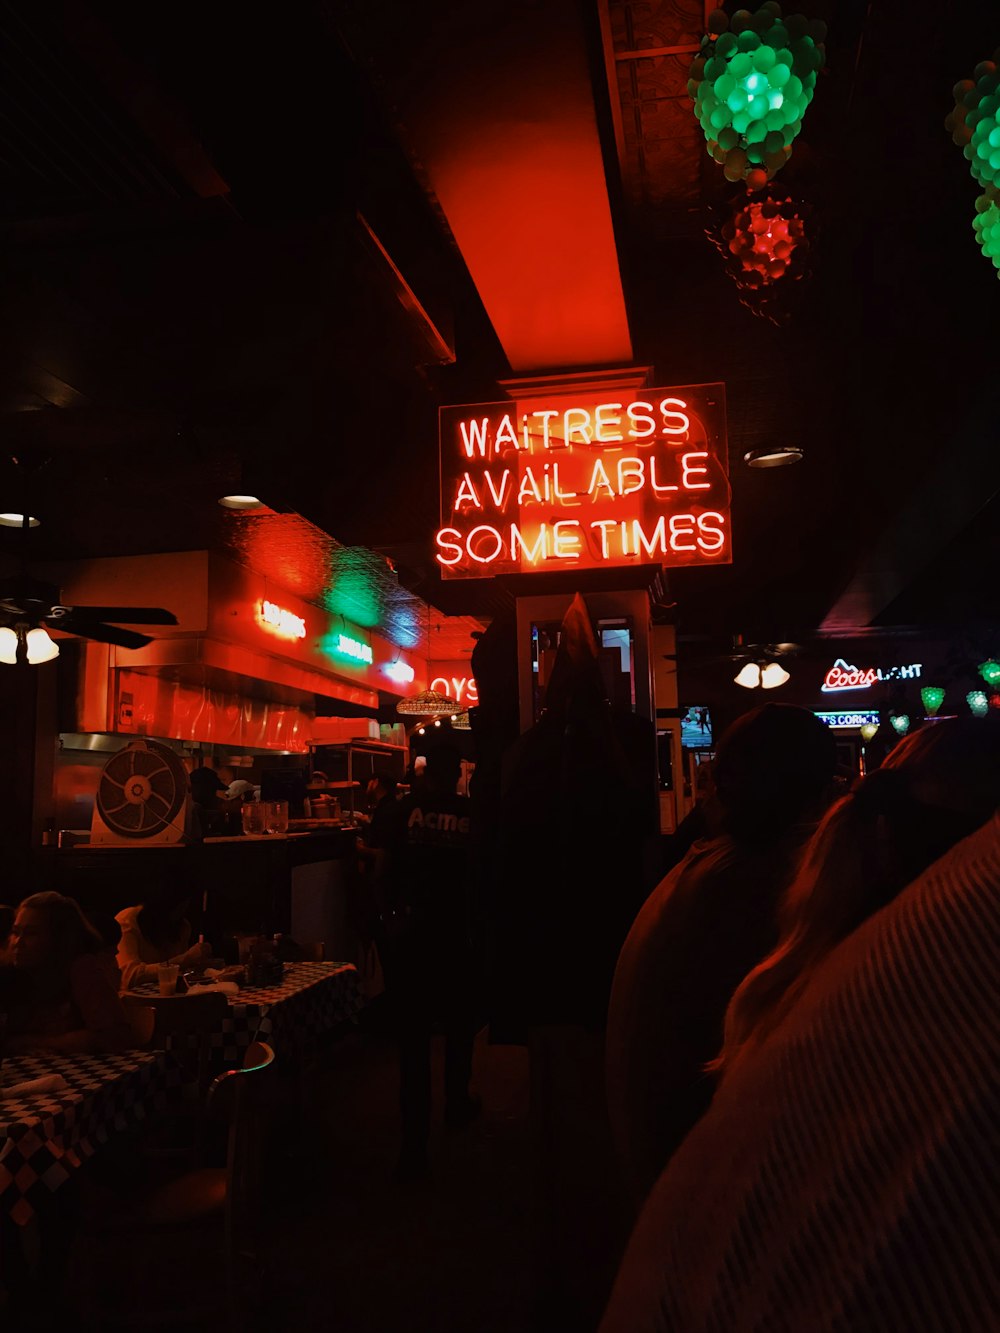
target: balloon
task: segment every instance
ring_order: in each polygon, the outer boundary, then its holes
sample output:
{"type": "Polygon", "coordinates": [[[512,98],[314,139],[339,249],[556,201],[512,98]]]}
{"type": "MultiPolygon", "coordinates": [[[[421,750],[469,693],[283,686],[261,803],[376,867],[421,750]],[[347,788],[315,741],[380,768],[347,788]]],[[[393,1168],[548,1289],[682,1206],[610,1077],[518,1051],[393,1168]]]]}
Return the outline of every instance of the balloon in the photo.
{"type": "MultiPolygon", "coordinates": [[[[754,173],[755,188],[762,188],[762,177],[771,176],[786,162],[816,88],[817,71],[824,65],[825,25],[795,14],[783,20],[779,0],[765,0],[754,12],[741,8],[728,20],[723,10],[714,10],[708,20],[708,31],[689,69],[688,90],[712,156],[719,160],[711,145],[723,143],[727,177],[735,179],[736,161],[743,161],[742,180],[754,173]],[[731,153],[739,147],[744,157],[734,160],[731,153]]],[[[965,112],[949,128],[958,143],[968,132],[965,112]]],[[[979,95],[976,82],[955,84],[954,93],[979,95]]],[[[985,69],[977,77],[987,78],[985,69]]]]}

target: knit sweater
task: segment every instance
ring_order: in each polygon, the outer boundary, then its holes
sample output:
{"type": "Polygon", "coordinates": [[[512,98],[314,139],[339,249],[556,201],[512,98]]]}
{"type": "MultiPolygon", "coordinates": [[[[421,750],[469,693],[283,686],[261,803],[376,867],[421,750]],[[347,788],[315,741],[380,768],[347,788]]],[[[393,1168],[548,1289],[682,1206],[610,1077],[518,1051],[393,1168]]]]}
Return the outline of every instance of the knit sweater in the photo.
{"type": "Polygon", "coordinates": [[[1000,816],[953,849],[828,956],[780,1027],[726,1076],[707,1114],[674,1156],[646,1204],[622,1264],[600,1333],[750,1333],[852,1333],[887,1330],[903,1333],[984,1333],[997,1327],[1000,1291],[1000,816]]]}

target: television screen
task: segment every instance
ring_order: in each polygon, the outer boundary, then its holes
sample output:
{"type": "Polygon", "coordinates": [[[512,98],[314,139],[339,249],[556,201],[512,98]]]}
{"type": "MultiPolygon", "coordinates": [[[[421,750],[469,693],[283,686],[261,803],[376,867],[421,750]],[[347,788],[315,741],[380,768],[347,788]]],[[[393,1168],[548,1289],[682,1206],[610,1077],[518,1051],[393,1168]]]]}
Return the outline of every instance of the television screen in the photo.
{"type": "Polygon", "coordinates": [[[681,717],[681,743],[684,748],[700,749],[711,748],[713,744],[712,724],[709,709],[703,705],[686,708],[681,717]]]}

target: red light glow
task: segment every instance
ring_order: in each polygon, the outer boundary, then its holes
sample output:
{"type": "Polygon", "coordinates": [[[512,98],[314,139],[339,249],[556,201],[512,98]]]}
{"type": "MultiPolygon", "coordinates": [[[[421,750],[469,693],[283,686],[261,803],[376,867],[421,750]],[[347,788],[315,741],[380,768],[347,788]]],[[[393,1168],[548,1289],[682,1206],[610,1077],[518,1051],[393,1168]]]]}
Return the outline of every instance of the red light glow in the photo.
{"type": "Polygon", "coordinates": [[[271,632],[281,637],[293,640],[306,638],[306,629],[304,619],[268,600],[261,600],[258,609],[258,623],[271,632]]]}
{"type": "Polygon", "coordinates": [[[801,268],[801,252],[808,250],[804,220],[796,213],[790,199],[780,204],[773,201],[749,202],[723,228],[722,233],[728,244],[728,249],[743,271],[743,282],[751,288],[774,282],[786,276],[797,277],[796,268],[801,268]]]}

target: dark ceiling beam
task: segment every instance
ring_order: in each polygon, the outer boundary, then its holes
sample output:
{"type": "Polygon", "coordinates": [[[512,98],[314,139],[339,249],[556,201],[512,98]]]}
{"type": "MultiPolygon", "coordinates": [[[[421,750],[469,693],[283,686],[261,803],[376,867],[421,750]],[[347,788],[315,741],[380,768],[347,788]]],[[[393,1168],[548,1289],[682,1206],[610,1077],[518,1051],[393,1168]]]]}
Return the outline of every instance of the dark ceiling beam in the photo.
{"type": "Polygon", "coordinates": [[[65,35],[108,92],[126,112],[179,178],[200,198],[228,197],[231,188],[215,167],[203,145],[199,142],[183,109],[155,81],[150,71],[125,52],[112,31],[94,11],[93,6],[80,0],[68,0],[63,9],[65,35]]]}

